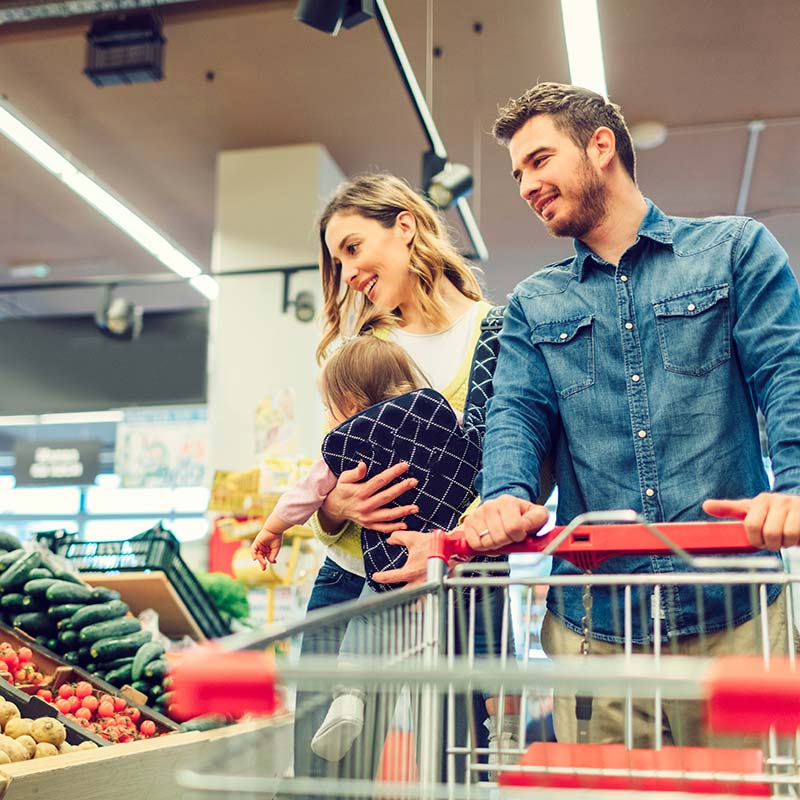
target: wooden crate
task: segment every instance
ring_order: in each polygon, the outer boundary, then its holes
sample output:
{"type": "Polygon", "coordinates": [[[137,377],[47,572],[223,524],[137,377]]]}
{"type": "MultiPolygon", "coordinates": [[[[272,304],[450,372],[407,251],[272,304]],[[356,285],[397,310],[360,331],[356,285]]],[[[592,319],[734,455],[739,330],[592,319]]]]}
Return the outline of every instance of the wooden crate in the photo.
{"type": "MultiPolygon", "coordinates": [[[[291,760],[292,716],[287,714],[260,721],[243,723],[207,732],[176,733],[156,738],[36,760],[0,766],[0,800],[30,800],[34,798],[57,798],[61,800],[106,800],[111,796],[116,800],[176,800],[187,795],[176,780],[177,769],[206,770],[208,764],[219,764],[222,771],[235,776],[238,767],[237,760],[245,756],[251,760],[258,759],[261,775],[274,778],[284,774],[291,760]]],[[[271,796],[264,793],[264,800],[271,796]]]]}

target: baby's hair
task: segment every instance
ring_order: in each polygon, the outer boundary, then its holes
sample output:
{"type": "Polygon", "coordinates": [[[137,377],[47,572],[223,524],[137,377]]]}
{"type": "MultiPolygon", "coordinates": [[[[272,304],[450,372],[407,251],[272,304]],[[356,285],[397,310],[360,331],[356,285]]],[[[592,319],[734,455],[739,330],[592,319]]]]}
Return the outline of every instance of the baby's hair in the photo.
{"type": "Polygon", "coordinates": [[[330,356],[323,365],[320,382],[322,397],[329,408],[334,407],[342,413],[351,415],[377,403],[429,385],[423,374],[403,348],[396,344],[371,335],[362,335],[347,341],[330,356]]]}

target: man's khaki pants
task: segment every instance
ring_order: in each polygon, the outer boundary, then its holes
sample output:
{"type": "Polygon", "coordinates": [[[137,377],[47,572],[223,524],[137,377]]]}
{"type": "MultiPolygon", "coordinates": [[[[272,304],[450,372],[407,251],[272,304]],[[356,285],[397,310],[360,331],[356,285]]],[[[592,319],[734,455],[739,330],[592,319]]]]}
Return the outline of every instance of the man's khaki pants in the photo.
{"type": "MultiPolygon", "coordinates": [[[[709,734],[705,727],[704,703],[698,701],[676,700],[662,700],[661,720],[654,719],[654,700],[633,698],[633,747],[651,748],[655,743],[655,724],[661,724],[663,745],[702,746],[761,746],[761,738],[722,737],[709,734]]],[[[669,645],[668,653],[686,656],[705,656],[762,654],[761,614],[731,630],[700,636],[683,637],[677,640],[677,646],[669,645]]],[[[624,741],[624,722],[625,698],[593,697],[592,715],[588,725],[590,743],[619,743],[624,741]]],[[[541,643],[546,654],[551,657],[580,655],[582,636],[565,627],[549,611],[544,618],[541,634],[541,643]]],[[[766,615],[770,653],[780,656],[788,653],[786,595],[785,591],[768,607],[766,615]]],[[[576,742],[578,737],[575,710],[575,694],[555,696],[553,713],[556,738],[559,742],[576,742]]],[[[589,659],[599,655],[619,655],[622,651],[622,645],[591,639],[589,659]]],[[[634,645],[634,653],[653,652],[634,645]]]]}

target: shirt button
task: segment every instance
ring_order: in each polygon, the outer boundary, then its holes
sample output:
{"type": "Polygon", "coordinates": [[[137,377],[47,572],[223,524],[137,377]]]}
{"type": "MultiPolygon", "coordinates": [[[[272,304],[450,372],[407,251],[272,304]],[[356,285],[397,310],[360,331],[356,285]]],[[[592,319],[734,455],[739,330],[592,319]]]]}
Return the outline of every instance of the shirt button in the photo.
{"type": "Polygon", "coordinates": [[[637,374],[635,374],[631,376],[631,380],[634,382],[639,382],[640,380],[640,376],[637,374]]]}
{"type": "Polygon", "coordinates": [[[633,328],[633,324],[629,322],[627,322],[624,327],[628,330],[634,329],[633,328]]]}
{"type": "Polygon", "coordinates": [[[568,338],[568,334],[566,333],[561,333],[559,337],[562,340],[564,340],[568,338]]]}
{"type": "Polygon", "coordinates": [[[627,282],[628,281],[628,277],[626,275],[622,275],[619,279],[623,282],[627,282]]]}
{"type": "Polygon", "coordinates": [[[647,437],[647,432],[644,430],[639,430],[637,434],[639,438],[643,439],[647,437]]]}
{"type": "Polygon", "coordinates": [[[687,306],[687,310],[691,312],[695,310],[696,308],[695,304],[691,303],[687,306]]]}
{"type": "Polygon", "coordinates": [[[646,496],[651,497],[655,496],[655,491],[651,488],[647,488],[645,492],[646,496]]]}

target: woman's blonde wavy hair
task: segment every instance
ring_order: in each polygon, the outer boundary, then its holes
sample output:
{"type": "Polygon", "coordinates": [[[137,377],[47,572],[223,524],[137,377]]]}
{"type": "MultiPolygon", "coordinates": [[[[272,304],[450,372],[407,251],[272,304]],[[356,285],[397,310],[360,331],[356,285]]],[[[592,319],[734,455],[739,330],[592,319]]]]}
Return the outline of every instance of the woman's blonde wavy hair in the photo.
{"type": "Polygon", "coordinates": [[[324,303],[324,324],[323,335],[316,352],[318,363],[323,360],[332,342],[340,336],[347,338],[401,323],[399,312],[381,312],[361,293],[341,285],[341,266],[336,264],[325,242],[326,231],[331,218],[337,213],[351,213],[376,221],[389,230],[394,224],[399,213],[407,211],[416,219],[416,232],[409,249],[409,269],[416,278],[415,292],[423,318],[434,327],[447,325],[448,317],[441,287],[445,277],[466,297],[477,301],[483,299],[483,292],[472,269],[460,255],[450,240],[443,222],[423,198],[403,180],[387,173],[373,173],[354,178],[340,185],[319,217],[318,226],[321,247],[320,264],[324,303]]]}

